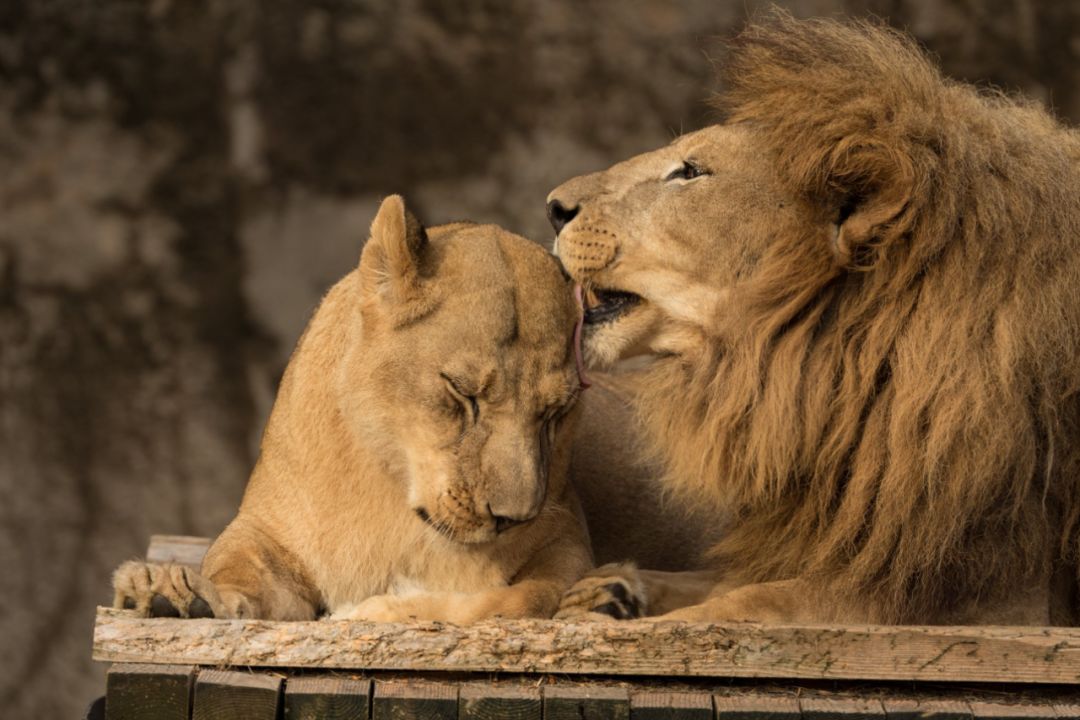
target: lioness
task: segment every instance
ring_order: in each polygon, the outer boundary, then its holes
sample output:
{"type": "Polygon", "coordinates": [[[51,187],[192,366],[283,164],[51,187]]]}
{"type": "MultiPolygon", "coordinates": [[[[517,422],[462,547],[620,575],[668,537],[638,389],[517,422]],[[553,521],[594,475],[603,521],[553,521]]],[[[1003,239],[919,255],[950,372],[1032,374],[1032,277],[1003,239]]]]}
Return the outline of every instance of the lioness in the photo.
{"type": "Polygon", "coordinates": [[[576,498],[566,481],[573,408],[580,388],[570,341],[578,313],[557,260],[537,245],[490,225],[453,224],[424,229],[394,195],[380,206],[358,268],[334,286],[315,313],[286,370],[239,513],[209,549],[199,574],[178,565],[124,563],[114,575],[115,605],[154,615],[302,620],[322,615],[390,622],[413,618],[468,623],[487,617],[551,616],[564,590],[592,564],[576,498]]]}
{"type": "Polygon", "coordinates": [[[617,601],[633,589],[648,613],[669,619],[913,623],[1074,623],[1080,532],[1080,137],[1035,106],[945,80],[909,39],[875,24],[796,20],[779,11],[739,36],[728,64],[727,120],[601,172],[569,180],[548,196],[558,255],[588,297],[585,351],[594,364],[641,356],[651,360],[635,404],[671,491],[732,521],[699,573],[638,572],[631,566],[600,568],[566,596],[560,615],[571,618],[601,608],[631,615],[635,604],[617,601]]]}

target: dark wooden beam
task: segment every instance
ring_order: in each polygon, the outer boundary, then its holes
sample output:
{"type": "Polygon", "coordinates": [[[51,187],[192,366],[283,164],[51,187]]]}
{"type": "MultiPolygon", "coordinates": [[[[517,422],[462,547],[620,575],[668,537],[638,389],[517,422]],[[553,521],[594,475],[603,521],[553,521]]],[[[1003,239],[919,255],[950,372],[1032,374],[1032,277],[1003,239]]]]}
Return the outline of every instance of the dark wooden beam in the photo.
{"type": "Polygon", "coordinates": [[[367,720],[370,715],[371,680],[338,676],[299,676],[286,679],[284,695],[284,720],[367,720]]]}
{"type": "Polygon", "coordinates": [[[190,666],[141,664],[115,664],[108,670],[106,678],[106,719],[111,720],[189,720],[191,713],[192,687],[197,668],[190,666]]]}
{"type": "Polygon", "coordinates": [[[277,675],[239,671],[203,670],[198,675],[195,685],[193,720],[277,720],[283,678],[277,675]]]}
{"type": "Polygon", "coordinates": [[[460,720],[542,720],[542,699],[540,689],[534,686],[523,686],[489,683],[470,683],[461,686],[459,697],[459,712],[458,716],[460,720]]]}
{"type": "Polygon", "coordinates": [[[420,681],[400,680],[402,681],[376,681],[372,709],[372,720],[455,720],[458,716],[458,687],[453,684],[437,683],[420,681]]]}

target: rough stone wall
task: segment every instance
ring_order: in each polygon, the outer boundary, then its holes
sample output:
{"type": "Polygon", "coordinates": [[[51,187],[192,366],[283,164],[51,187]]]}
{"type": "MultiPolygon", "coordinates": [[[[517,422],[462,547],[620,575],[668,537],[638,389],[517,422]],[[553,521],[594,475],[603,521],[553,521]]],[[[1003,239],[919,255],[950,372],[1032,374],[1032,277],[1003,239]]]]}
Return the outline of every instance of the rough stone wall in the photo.
{"type": "MultiPolygon", "coordinates": [[[[462,219],[496,222],[543,242],[550,236],[543,213],[544,196],[557,182],[667,141],[710,120],[702,100],[716,86],[707,53],[715,37],[729,34],[757,4],[740,0],[549,0],[537,3],[472,0],[376,0],[256,3],[227,0],[11,0],[0,4],[0,569],[1,706],[12,716],[71,717],[102,689],[102,669],[88,660],[93,607],[110,601],[109,572],[120,560],[140,555],[151,532],[216,534],[238,503],[280,372],[308,315],[324,290],[356,262],[374,210],[383,194],[402,191],[428,223],[462,219]]],[[[1075,121],[1080,114],[1080,37],[1074,3],[805,0],[785,3],[800,15],[877,12],[918,35],[956,75],[1030,92],[1075,121]]]]}

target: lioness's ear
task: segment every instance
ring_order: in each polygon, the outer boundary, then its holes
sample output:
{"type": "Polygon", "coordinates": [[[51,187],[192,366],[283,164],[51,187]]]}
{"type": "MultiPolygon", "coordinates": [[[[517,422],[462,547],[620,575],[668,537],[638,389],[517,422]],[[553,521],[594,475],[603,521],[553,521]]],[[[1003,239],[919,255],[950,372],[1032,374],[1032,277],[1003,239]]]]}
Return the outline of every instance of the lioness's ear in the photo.
{"type": "Polygon", "coordinates": [[[390,302],[402,302],[411,299],[419,290],[419,267],[422,255],[427,244],[426,232],[421,224],[407,208],[401,196],[392,195],[384,199],[371,226],[370,237],[363,250],[359,267],[362,292],[365,297],[377,297],[390,302]]]}

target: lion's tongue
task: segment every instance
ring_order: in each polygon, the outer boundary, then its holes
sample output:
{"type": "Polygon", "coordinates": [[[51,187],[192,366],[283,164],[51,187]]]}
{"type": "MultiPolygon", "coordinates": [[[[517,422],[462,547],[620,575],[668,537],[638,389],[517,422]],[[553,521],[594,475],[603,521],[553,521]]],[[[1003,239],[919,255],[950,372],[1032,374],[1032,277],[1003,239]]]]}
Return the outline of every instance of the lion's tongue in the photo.
{"type": "Polygon", "coordinates": [[[585,370],[582,348],[582,337],[585,306],[584,308],[583,287],[579,284],[575,284],[574,289],[574,295],[579,310],[577,322],[574,331],[574,352],[580,387],[585,389],[591,386],[585,370]]]}

